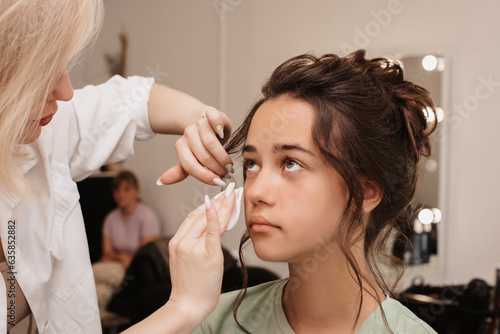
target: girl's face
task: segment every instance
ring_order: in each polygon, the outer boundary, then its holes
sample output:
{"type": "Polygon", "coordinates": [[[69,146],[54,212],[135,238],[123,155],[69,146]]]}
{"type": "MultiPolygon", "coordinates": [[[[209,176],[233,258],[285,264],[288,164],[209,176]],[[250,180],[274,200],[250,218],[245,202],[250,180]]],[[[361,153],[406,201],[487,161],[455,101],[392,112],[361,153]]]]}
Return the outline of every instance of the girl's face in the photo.
{"type": "Polygon", "coordinates": [[[73,96],[73,90],[67,71],[65,70],[59,78],[53,90],[49,95],[43,105],[43,110],[41,116],[39,115],[38,111],[32,115],[30,121],[36,123],[34,128],[32,124],[25,129],[23,136],[23,143],[32,143],[40,136],[42,127],[50,123],[58,108],[57,101],[69,101],[73,96]]]}
{"type": "Polygon", "coordinates": [[[135,204],[139,195],[139,189],[135,187],[127,181],[123,181],[119,184],[118,188],[113,191],[113,195],[116,202],[119,208],[126,208],[130,206],[135,204]]]}
{"type": "Polygon", "coordinates": [[[261,259],[269,261],[293,262],[300,261],[320,251],[324,252],[325,242],[334,236],[338,222],[344,211],[348,196],[347,188],[342,178],[323,158],[313,140],[311,133],[314,111],[312,104],[285,96],[266,102],[259,108],[253,118],[243,151],[244,162],[246,170],[245,195],[245,212],[246,222],[256,253],[261,259]]]}

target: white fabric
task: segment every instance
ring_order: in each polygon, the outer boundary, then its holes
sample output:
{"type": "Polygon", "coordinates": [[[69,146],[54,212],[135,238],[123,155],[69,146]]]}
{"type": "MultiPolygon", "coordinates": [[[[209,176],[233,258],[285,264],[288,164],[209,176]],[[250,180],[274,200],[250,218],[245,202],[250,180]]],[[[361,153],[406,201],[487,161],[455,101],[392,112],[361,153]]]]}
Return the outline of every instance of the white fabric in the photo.
{"type": "MultiPolygon", "coordinates": [[[[230,220],[226,229],[226,231],[228,231],[235,227],[239,219],[240,214],[241,210],[241,200],[243,196],[243,187],[238,187],[240,188],[234,189],[235,195],[235,204],[231,214],[230,220]]],[[[223,194],[224,194],[225,191],[223,191],[214,196],[214,199],[216,199],[223,194]]]]}
{"type": "MultiPolygon", "coordinates": [[[[19,164],[19,168],[37,191],[33,199],[10,198],[0,191],[0,231],[5,254],[7,254],[8,219],[15,219],[15,267],[16,277],[25,294],[36,321],[39,332],[52,333],[101,333],[101,329],[95,289],[82,214],[79,204],[79,195],[75,181],[84,179],[105,164],[125,159],[133,153],[133,139],[148,139],[154,135],[149,124],[147,109],[150,88],[154,80],[140,77],[123,78],[116,76],[103,85],[86,87],[76,92],[72,101],[59,103],[59,109],[51,123],[43,128],[40,138],[34,143],[23,147],[32,158],[19,164]]],[[[5,288],[0,288],[0,318],[6,309],[5,288]]],[[[4,323],[0,320],[0,333],[6,333],[4,323]]]]}

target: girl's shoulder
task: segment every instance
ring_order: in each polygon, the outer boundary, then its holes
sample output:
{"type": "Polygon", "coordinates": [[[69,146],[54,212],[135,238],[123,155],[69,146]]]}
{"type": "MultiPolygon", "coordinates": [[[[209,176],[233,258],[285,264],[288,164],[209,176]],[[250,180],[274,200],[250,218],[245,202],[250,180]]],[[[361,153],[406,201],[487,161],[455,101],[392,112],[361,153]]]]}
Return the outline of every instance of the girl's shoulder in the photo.
{"type": "MultiPolygon", "coordinates": [[[[394,333],[437,334],[435,330],[398,301],[389,297],[387,297],[382,303],[382,307],[389,326],[394,333]]],[[[366,319],[356,334],[389,333],[384,322],[381,311],[379,307],[366,319]]]]}
{"type": "MultiPolygon", "coordinates": [[[[259,332],[259,329],[265,328],[267,332],[280,333],[293,333],[290,328],[286,320],[282,307],[281,301],[284,287],[289,279],[281,279],[275,281],[267,282],[247,289],[246,295],[237,312],[237,318],[241,325],[251,332],[259,332]]],[[[233,311],[233,306],[241,290],[237,290],[222,294],[215,310],[202,324],[194,333],[243,333],[234,318],[233,311]]]]}

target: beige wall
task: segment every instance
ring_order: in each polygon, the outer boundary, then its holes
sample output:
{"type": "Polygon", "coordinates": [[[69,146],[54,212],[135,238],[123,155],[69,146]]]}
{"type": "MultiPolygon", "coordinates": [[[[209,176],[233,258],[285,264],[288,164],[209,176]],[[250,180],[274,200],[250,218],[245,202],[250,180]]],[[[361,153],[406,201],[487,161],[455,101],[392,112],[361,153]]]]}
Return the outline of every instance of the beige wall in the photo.
{"type": "MultiPolygon", "coordinates": [[[[210,2],[150,0],[139,1],[121,0],[105,0],[106,11],[104,25],[91,56],[86,59],[83,65],[76,67],[71,74],[74,86],[81,87],[86,84],[95,84],[105,81],[109,76],[105,65],[104,54],[115,54],[119,51],[118,34],[122,28],[128,32],[129,40],[127,75],[155,76],[156,81],[186,92],[211,105],[218,105],[218,18],[210,2]]],[[[125,166],[133,170],[139,175],[142,188],[142,198],[157,210],[164,222],[164,234],[173,234],[184,217],[183,212],[194,207],[202,199],[196,198],[195,204],[192,199],[196,187],[202,189],[197,182],[191,180],[179,185],[161,188],[155,185],[157,178],[169,167],[177,163],[174,147],[176,136],[157,136],[148,142],[136,142],[134,157],[125,162],[125,166]],[[178,208],[182,204],[186,204],[186,209],[178,208]]]]}
{"type": "MultiPolygon", "coordinates": [[[[500,69],[497,58],[500,53],[500,3],[496,1],[436,0],[372,0],[368,1],[328,0],[289,1],[237,0],[174,1],[156,0],[139,1],[125,0],[107,0],[106,23],[92,57],[72,74],[75,86],[99,82],[107,77],[102,65],[102,52],[115,52],[118,47],[116,35],[122,23],[130,33],[129,74],[148,75],[148,69],[158,68],[169,75],[159,77],[164,83],[193,94],[207,103],[222,107],[237,125],[258,95],[260,86],[264,79],[279,63],[296,54],[312,51],[318,54],[329,52],[344,54],[350,48],[366,48],[370,57],[389,54],[414,54],[437,52],[448,57],[447,70],[449,74],[447,102],[447,121],[442,124],[449,133],[442,141],[447,153],[447,176],[446,201],[442,203],[447,213],[441,228],[445,241],[441,249],[444,258],[434,279],[443,283],[466,282],[475,276],[493,282],[495,265],[500,261],[500,220],[497,216],[500,184],[497,172],[500,161],[499,142],[500,69]],[[226,10],[223,22],[219,16],[221,9],[226,10]]],[[[151,143],[137,143],[135,156],[125,163],[138,173],[143,185],[143,198],[161,214],[166,234],[173,233],[183,217],[185,209],[201,203],[201,195],[209,189],[191,180],[178,186],[157,188],[154,183],[164,169],[176,163],[172,139],[157,137],[151,143]]],[[[239,229],[226,235],[223,243],[235,248],[243,227],[241,223],[239,229]]],[[[276,270],[284,275],[286,267],[280,266],[276,270]]]]}

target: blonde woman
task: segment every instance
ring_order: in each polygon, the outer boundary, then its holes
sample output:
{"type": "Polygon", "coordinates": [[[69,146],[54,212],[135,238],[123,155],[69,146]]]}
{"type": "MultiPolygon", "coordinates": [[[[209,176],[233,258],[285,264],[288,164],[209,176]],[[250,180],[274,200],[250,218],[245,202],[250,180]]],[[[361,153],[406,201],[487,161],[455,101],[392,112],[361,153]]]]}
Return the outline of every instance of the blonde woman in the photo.
{"type": "MultiPolygon", "coordinates": [[[[76,57],[96,36],[102,18],[102,3],[98,0],[63,1],[59,0],[1,0],[0,5],[0,225],[1,246],[0,261],[5,284],[0,284],[0,333],[8,332],[24,319],[41,333],[101,333],[94,283],[75,181],[85,178],[102,165],[123,159],[131,154],[134,139],[148,139],[156,133],[186,134],[176,143],[180,164],[164,174],[159,182],[172,183],[184,179],[188,173],[208,184],[222,184],[220,177],[227,173],[225,167],[232,161],[221,146],[217,138],[230,135],[231,125],[227,117],[186,94],[154,83],[152,79],[137,77],[128,78],[114,77],[104,84],[74,92],[66,70],[76,57]]],[[[203,293],[185,298],[181,288],[181,293],[174,293],[183,303],[171,302],[168,307],[172,317],[188,303],[197,303],[195,298],[204,298],[203,293]]],[[[221,261],[222,254],[215,251],[207,262],[203,253],[196,270],[211,270],[213,262],[221,261]]],[[[215,207],[209,211],[212,224],[218,230],[215,207]]],[[[232,208],[232,201],[227,201],[220,215],[225,219],[224,212],[232,208]]],[[[205,214],[190,219],[206,223],[205,214]]],[[[223,199],[214,205],[220,207],[223,199]]]]}

